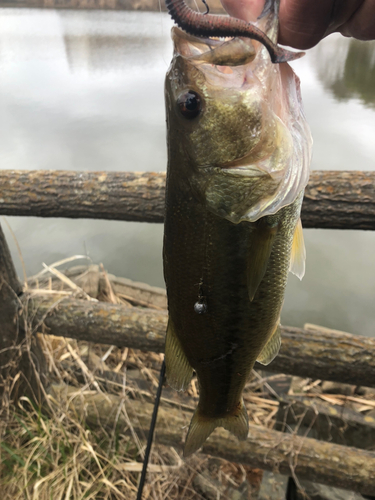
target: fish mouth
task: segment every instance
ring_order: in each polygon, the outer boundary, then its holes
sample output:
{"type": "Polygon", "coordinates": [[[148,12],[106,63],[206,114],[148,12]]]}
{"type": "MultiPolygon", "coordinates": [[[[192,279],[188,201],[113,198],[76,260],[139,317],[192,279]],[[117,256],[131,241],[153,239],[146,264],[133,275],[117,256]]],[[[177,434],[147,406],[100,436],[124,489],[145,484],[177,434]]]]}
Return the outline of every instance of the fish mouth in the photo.
{"type": "Polygon", "coordinates": [[[234,174],[246,177],[259,177],[266,176],[270,177],[269,173],[258,166],[253,164],[243,164],[239,165],[232,161],[224,164],[218,165],[203,165],[201,166],[204,170],[212,172],[213,171],[219,172],[232,175],[234,174]]]}
{"type": "Polygon", "coordinates": [[[231,174],[235,174],[247,177],[252,177],[271,176],[267,170],[262,169],[258,162],[254,164],[254,156],[253,151],[250,153],[248,153],[244,156],[235,160],[230,161],[219,165],[220,171],[231,174]]]}
{"type": "Polygon", "coordinates": [[[225,166],[220,166],[221,171],[227,173],[240,175],[246,177],[254,177],[269,176],[269,174],[268,173],[263,171],[257,167],[253,165],[243,166],[237,166],[235,165],[231,166],[227,165],[225,166]]]}

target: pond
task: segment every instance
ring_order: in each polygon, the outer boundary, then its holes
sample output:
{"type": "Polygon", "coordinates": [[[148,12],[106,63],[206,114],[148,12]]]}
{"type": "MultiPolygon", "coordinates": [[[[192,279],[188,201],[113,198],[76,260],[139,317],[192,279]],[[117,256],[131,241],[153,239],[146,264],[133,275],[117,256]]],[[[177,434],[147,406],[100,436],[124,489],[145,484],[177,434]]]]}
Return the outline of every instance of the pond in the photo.
{"type": "MultiPolygon", "coordinates": [[[[0,169],[33,169],[147,171],[165,171],[166,165],[165,124],[163,82],[172,51],[169,33],[172,23],[166,14],[141,12],[80,11],[15,9],[0,9],[0,169]]],[[[354,41],[332,34],[293,66],[301,79],[305,110],[314,138],[313,169],[344,170],[375,170],[375,43],[354,41]]],[[[306,275],[302,282],[290,275],[282,318],[284,324],[298,326],[308,322],[368,336],[375,336],[375,233],[361,231],[305,230],[307,257],[306,275]]],[[[94,263],[102,263],[110,273],[164,287],[162,272],[162,226],[114,221],[7,217],[20,247],[28,276],[40,271],[43,262],[49,263],[78,254],[88,255],[94,263]]],[[[20,275],[23,269],[16,247],[8,228],[2,223],[20,275]]]]}

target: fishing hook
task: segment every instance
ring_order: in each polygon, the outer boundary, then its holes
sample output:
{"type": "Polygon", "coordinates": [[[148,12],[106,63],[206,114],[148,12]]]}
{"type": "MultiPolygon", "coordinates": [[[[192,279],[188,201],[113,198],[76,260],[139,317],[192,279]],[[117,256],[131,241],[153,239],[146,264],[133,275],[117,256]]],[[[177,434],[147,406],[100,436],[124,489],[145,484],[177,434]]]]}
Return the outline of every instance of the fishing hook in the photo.
{"type": "Polygon", "coordinates": [[[210,9],[209,8],[208,4],[207,4],[206,0],[202,0],[202,1],[206,8],[206,12],[202,13],[205,15],[209,14],[210,9]]]}

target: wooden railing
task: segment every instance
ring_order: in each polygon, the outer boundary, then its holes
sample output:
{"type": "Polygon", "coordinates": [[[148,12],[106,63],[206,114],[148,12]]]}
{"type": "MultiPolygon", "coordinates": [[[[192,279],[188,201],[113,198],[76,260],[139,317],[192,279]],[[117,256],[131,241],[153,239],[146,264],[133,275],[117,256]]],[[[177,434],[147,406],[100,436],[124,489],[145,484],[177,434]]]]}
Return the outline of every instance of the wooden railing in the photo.
{"type": "MultiPolygon", "coordinates": [[[[86,172],[41,170],[35,171],[23,171],[1,170],[0,175],[1,194],[0,199],[0,212],[4,215],[105,219],[159,223],[163,222],[164,214],[165,173],[141,172],[86,172]]],[[[357,229],[375,230],[375,172],[345,171],[313,171],[306,189],[302,210],[302,220],[304,228],[357,229]]]]}

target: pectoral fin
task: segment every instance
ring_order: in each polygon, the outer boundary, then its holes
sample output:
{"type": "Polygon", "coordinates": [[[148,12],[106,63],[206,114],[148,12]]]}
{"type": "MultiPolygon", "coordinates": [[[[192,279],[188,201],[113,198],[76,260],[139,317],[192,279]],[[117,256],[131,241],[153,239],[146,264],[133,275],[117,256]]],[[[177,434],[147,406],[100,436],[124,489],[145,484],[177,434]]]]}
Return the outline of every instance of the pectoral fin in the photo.
{"type": "Polygon", "coordinates": [[[277,226],[271,226],[263,222],[258,227],[252,236],[251,244],[249,252],[247,275],[248,291],[250,302],[254,299],[255,294],[265,274],[272,249],[275,237],[277,233],[277,226]]]}
{"type": "Polygon", "coordinates": [[[166,376],[168,384],[174,389],[178,391],[183,391],[187,389],[193,375],[193,371],[177,337],[174,330],[173,324],[170,318],[169,318],[166,336],[165,358],[166,366],[166,376]]]}
{"type": "Polygon", "coordinates": [[[223,427],[235,435],[240,440],[244,440],[247,438],[249,426],[248,421],[248,415],[242,400],[240,401],[232,414],[222,418],[212,418],[201,415],[199,405],[193,416],[186,439],[184,450],[184,457],[187,457],[199,449],[214,430],[218,427],[223,427]]]}
{"type": "Polygon", "coordinates": [[[294,235],[292,246],[291,258],[289,270],[294,274],[295,274],[301,281],[305,273],[305,265],[306,253],[302,227],[301,220],[300,218],[297,224],[294,235]]]}
{"type": "Polygon", "coordinates": [[[280,326],[279,321],[271,337],[263,348],[260,354],[257,359],[258,362],[264,365],[268,365],[277,355],[279,351],[281,344],[281,339],[280,326]]]}

